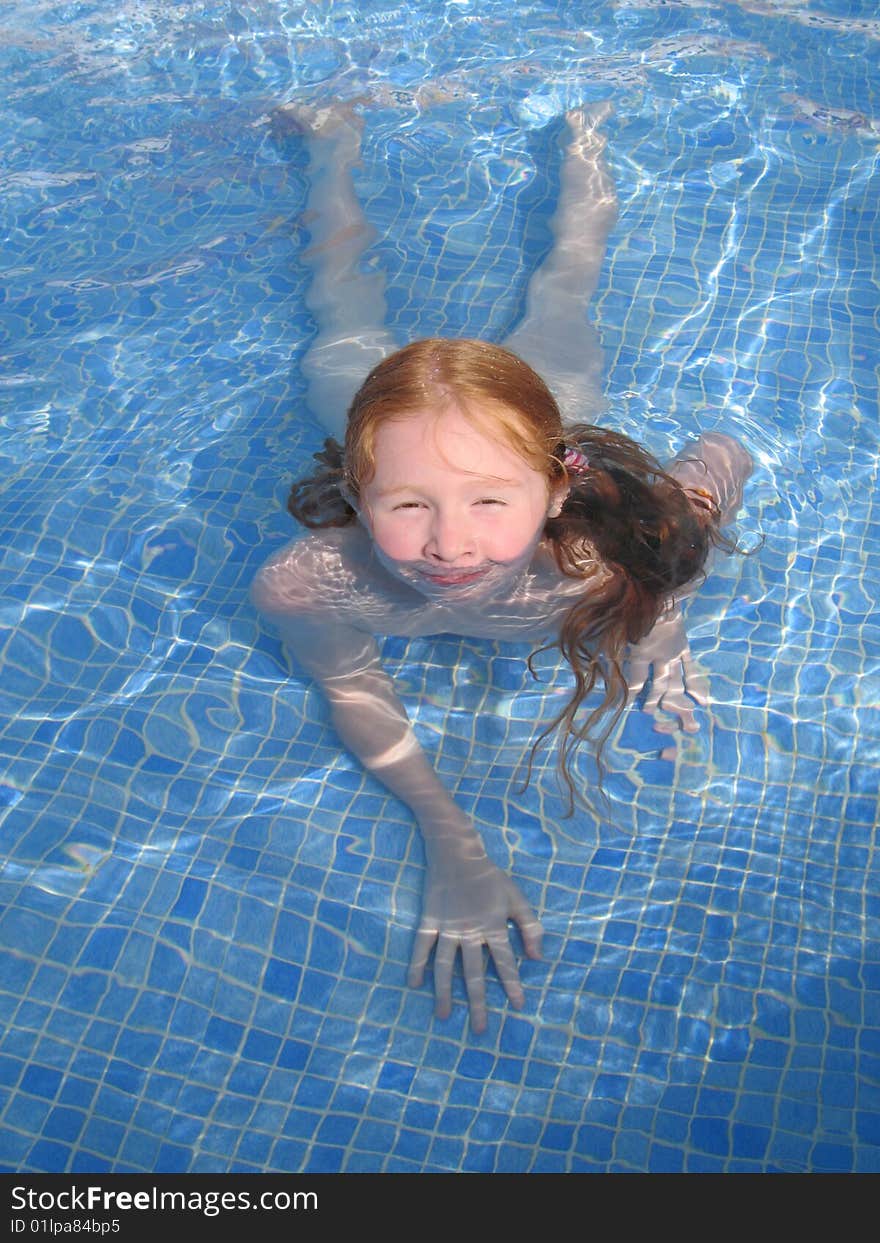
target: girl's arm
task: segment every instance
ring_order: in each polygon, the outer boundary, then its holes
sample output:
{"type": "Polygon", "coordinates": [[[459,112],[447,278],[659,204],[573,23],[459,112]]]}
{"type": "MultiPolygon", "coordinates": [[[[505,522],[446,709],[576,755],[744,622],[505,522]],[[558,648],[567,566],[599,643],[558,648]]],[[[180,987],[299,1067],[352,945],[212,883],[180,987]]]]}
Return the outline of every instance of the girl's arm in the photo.
{"type": "MultiPolygon", "coordinates": [[[[630,694],[638,695],[651,682],[642,709],[657,717],[655,727],[661,733],[672,733],[678,724],[687,732],[696,732],[699,728],[695,715],[695,706],[707,706],[709,702],[708,679],[698,667],[691,653],[681,606],[698,588],[696,581],[684,588],[646,636],[630,648],[625,665],[630,694]]],[[[742,502],[743,487],[752,470],[752,458],[738,441],[721,433],[707,433],[686,446],[666,469],[683,487],[709,491],[718,506],[721,526],[732,522],[742,502]]]]}
{"type": "Polygon", "coordinates": [[[507,925],[510,918],[518,923],[528,957],[540,956],[541,927],[514,882],[489,860],[479,834],[442,785],[419,744],[391,680],[382,667],[375,639],[352,626],[327,617],[272,612],[271,591],[258,579],[254,591],[255,603],[274,623],[299,664],[320,683],[330,705],[333,724],[345,745],[375,777],[411,809],[418,823],[425,847],[427,871],[421,918],[410,967],[409,982],[418,987],[433,947],[436,1012],[441,1018],[450,1014],[453,965],[460,948],[473,1029],[482,1032],[487,1022],[482,945],[487,943],[510,1002],[519,1009],[524,1000],[507,925]]]}

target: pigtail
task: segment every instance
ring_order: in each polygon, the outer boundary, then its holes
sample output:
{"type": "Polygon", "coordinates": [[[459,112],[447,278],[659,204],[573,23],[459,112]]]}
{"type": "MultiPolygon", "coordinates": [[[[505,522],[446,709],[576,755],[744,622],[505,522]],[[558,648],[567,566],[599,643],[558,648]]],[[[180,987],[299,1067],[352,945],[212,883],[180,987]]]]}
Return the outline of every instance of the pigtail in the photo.
{"type": "Polygon", "coordinates": [[[707,491],[686,491],[651,455],[624,435],[588,425],[573,427],[565,449],[570,456],[573,448],[579,460],[578,468],[570,474],[570,491],[559,516],[548,523],[547,532],[562,572],[577,574],[585,545],[610,569],[628,577],[640,589],[627,629],[627,640],[634,643],[651,628],[659,612],[649,602],[655,596],[659,607],[675,589],[694,580],[701,572],[712,544],[724,542],[718,532],[719,509],[707,491]]]}
{"type": "Polygon", "coordinates": [[[602,750],[627,704],[628,690],[623,665],[628,646],[643,638],[673,601],[676,590],[698,579],[713,545],[734,546],[719,533],[720,510],[708,492],[684,489],[653,457],[626,436],[590,425],[567,428],[566,439],[554,455],[569,474],[570,490],[559,515],[547,521],[545,532],[560,570],[569,577],[589,579],[589,586],[563,619],[558,640],[548,647],[557,647],[572,669],[576,685],[566,706],[540,735],[531,754],[558,727],[560,768],[573,802],[575,791],[569,768],[577,747],[588,738],[595,743],[601,783],[602,750]],[[580,710],[585,699],[599,684],[604,689],[601,703],[585,716],[580,710]]]}
{"type": "Polygon", "coordinates": [[[323,449],[313,455],[318,467],[311,475],[297,481],[292,485],[287,504],[287,509],[295,519],[308,528],[340,527],[350,524],[356,517],[355,511],[345,498],[344,491],[346,479],[344,467],[344,452],[342,447],[334,438],[327,438],[323,449]]]}

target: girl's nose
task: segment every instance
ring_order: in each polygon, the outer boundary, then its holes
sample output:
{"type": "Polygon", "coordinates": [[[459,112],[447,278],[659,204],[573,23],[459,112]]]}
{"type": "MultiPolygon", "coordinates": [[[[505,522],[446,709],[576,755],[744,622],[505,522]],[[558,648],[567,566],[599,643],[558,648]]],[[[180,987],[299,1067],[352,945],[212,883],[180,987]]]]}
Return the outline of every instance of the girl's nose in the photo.
{"type": "Polygon", "coordinates": [[[466,522],[461,516],[438,511],[433,515],[425,552],[428,559],[450,564],[469,559],[473,552],[473,542],[466,522]]]}

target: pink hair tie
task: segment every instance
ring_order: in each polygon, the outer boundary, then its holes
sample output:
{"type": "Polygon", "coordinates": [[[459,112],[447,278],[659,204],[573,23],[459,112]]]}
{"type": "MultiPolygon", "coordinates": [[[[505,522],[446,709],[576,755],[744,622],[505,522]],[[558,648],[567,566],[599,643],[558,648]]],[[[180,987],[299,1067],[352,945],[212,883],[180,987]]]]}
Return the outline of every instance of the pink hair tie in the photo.
{"type": "Polygon", "coordinates": [[[587,472],[590,468],[590,463],[588,458],[578,450],[570,447],[566,447],[563,456],[563,464],[568,471],[573,474],[582,474],[587,472]]]}

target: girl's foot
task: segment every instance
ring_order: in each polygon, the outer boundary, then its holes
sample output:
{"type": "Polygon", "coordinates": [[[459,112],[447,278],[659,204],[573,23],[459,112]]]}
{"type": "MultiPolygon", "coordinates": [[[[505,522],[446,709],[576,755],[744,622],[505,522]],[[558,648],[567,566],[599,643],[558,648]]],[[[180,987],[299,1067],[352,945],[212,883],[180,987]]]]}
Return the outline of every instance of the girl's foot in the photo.
{"type": "Polygon", "coordinates": [[[357,100],[337,100],[318,106],[295,100],[274,109],[272,113],[273,125],[278,133],[300,135],[308,140],[333,138],[338,139],[347,136],[354,136],[359,144],[364,123],[363,119],[356,109],[357,100]]]}
{"type": "Polygon", "coordinates": [[[605,139],[596,132],[613,113],[613,105],[609,99],[569,110],[564,114],[573,142],[573,146],[582,140],[593,146],[597,144],[604,149],[605,139]]]}

